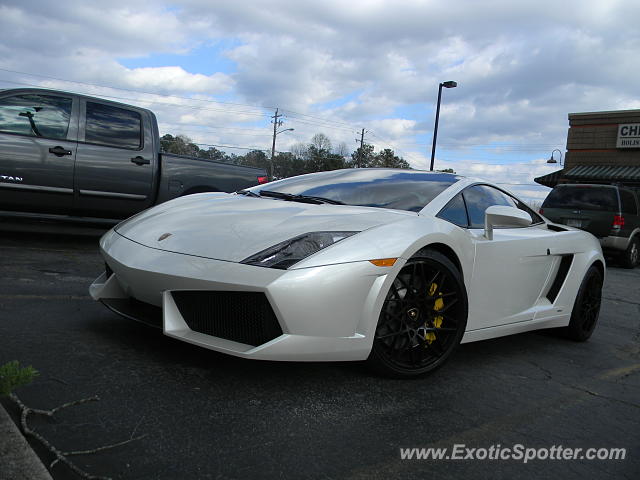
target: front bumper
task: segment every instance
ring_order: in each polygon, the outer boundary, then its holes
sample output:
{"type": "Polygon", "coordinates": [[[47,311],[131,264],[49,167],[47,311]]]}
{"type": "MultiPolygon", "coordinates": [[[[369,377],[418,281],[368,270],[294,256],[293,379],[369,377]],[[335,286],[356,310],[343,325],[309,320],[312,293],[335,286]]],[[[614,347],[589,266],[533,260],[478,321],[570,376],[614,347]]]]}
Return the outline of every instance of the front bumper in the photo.
{"type": "Polygon", "coordinates": [[[162,308],[162,329],[166,335],[210,349],[247,358],[272,360],[312,361],[363,360],[369,355],[380,310],[389,284],[395,276],[396,267],[378,267],[368,262],[355,262],[284,271],[163,251],[139,244],[111,231],[101,241],[102,254],[112,274],[103,273],[90,287],[91,296],[124,315],[136,319],[136,309],[124,311],[113,305],[140,304],[162,308]],[[176,304],[176,291],[233,292],[257,292],[264,295],[275,316],[281,334],[263,344],[253,345],[206,334],[188,327],[194,324],[176,304]]]}

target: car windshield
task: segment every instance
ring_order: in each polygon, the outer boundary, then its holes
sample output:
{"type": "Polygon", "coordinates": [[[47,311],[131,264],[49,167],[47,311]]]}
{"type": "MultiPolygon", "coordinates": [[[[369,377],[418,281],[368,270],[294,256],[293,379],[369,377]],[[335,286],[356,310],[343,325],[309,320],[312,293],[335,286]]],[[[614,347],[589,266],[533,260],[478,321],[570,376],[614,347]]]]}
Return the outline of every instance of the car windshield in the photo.
{"type": "Polygon", "coordinates": [[[449,186],[458,181],[461,177],[452,174],[407,170],[385,169],[347,169],[299,176],[277,181],[249,189],[250,193],[260,195],[261,190],[265,190],[265,197],[296,201],[304,201],[304,197],[310,197],[319,201],[324,198],[329,203],[396,209],[418,212],[449,186]],[[274,192],[285,194],[276,196],[274,192]]]}
{"type": "Polygon", "coordinates": [[[559,186],[552,190],[543,203],[541,208],[555,208],[585,210],[601,210],[618,211],[618,197],[614,188],[585,185],[575,186],[559,186]]]}

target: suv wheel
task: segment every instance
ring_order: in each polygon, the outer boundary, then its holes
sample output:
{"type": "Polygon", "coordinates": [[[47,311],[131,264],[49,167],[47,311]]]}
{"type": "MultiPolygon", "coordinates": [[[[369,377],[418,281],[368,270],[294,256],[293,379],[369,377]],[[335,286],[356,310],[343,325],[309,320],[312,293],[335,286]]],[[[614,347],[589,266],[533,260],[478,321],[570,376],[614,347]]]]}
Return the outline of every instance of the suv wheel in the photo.
{"type": "Polygon", "coordinates": [[[629,269],[635,268],[638,264],[640,260],[640,243],[637,236],[632,238],[626,250],[622,254],[621,260],[624,267],[629,269]]]}

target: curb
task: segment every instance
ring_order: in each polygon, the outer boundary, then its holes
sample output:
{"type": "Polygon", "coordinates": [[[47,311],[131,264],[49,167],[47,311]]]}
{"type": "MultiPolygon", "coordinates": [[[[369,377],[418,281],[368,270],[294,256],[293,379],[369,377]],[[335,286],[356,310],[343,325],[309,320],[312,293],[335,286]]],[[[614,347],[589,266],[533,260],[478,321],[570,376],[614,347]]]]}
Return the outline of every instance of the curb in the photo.
{"type": "Polygon", "coordinates": [[[52,480],[51,476],[41,461],[12,420],[2,404],[0,406],[0,478],[4,479],[21,480],[52,480]]]}

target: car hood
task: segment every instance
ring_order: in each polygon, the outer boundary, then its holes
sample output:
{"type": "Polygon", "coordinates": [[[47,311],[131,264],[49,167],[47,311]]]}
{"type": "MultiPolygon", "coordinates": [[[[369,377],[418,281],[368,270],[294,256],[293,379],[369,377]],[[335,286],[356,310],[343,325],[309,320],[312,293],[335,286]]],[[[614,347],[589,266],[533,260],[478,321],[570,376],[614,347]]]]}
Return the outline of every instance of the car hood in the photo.
{"type": "Polygon", "coordinates": [[[305,233],[319,231],[361,231],[380,225],[403,220],[416,213],[368,207],[357,207],[344,205],[310,204],[266,198],[254,198],[246,196],[215,193],[204,193],[180,198],[147,210],[121,223],[115,227],[117,233],[135,242],[157,249],[220,260],[238,262],[271,246],[305,233]]]}

